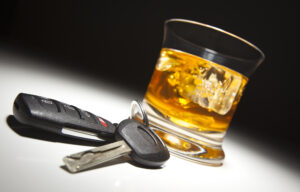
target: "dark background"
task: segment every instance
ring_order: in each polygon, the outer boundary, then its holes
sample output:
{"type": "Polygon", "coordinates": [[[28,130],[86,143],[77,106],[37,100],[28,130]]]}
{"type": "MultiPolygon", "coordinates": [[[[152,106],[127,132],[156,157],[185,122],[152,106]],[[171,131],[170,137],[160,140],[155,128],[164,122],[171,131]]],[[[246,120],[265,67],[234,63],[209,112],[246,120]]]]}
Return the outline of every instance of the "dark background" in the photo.
{"type": "Polygon", "coordinates": [[[161,47],[163,31],[163,22],[170,18],[181,18],[193,20],[216,26],[238,35],[258,46],[266,54],[266,59],[251,77],[232,123],[243,126],[232,126],[230,131],[238,133],[250,138],[255,142],[259,142],[292,156],[299,156],[298,132],[299,126],[297,122],[299,118],[299,72],[296,42],[298,30],[296,5],[279,1],[270,3],[266,1],[238,1],[241,3],[232,3],[228,1],[161,1],[104,1],[74,1],[30,0],[24,1],[12,0],[1,3],[0,38],[2,50],[7,50],[17,53],[52,61],[54,66],[82,75],[92,77],[97,81],[106,81],[136,92],[142,97],[149,81],[161,47]]]}

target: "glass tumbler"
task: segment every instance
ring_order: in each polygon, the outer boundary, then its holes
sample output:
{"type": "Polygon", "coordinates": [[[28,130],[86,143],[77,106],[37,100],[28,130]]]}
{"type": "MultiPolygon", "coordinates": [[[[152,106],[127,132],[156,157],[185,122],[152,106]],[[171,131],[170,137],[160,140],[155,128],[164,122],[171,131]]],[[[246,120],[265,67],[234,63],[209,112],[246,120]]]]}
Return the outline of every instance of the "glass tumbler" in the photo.
{"type": "Polygon", "coordinates": [[[222,147],[222,143],[228,127],[236,109],[241,96],[249,77],[264,60],[264,54],[259,48],[247,41],[233,34],[218,28],[198,22],[181,19],[170,19],[165,22],[164,27],[164,35],[162,49],[143,100],[143,106],[148,116],[150,126],[162,139],[166,144],[172,154],[196,162],[214,166],[221,166],[225,156],[222,147]]]}

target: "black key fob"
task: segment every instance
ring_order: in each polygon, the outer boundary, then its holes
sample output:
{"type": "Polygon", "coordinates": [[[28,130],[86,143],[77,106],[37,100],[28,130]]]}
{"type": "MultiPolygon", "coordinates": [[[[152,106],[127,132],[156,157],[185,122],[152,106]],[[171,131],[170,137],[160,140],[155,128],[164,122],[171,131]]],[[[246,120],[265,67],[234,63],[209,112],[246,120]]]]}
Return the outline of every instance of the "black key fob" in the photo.
{"type": "Polygon", "coordinates": [[[19,122],[38,128],[58,134],[67,136],[83,138],[84,139],[95,139],[98,137],[105,139],[112,139],[116,130],[116,126],[107,120],[101,117],[95,115],[87,111],[78,108],[72,105],[66,104],[55,100],[34,95],[24,94],[26,93],[20,93],[16,98],[14,102],[13,109],[13,113],[15,117],[19,122]]]}

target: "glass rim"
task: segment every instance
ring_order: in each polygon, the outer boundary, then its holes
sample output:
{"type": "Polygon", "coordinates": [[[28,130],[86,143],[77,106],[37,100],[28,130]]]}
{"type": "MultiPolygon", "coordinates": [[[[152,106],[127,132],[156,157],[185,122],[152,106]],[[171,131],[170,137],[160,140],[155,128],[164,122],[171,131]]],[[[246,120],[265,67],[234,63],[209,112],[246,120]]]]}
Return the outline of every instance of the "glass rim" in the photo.
{"type": "MultiPolygon", "coordinates": [[[[265,55],[262,51],[262,50],[252,43],[251,43],[245,39],[239,36],[227,31],[217,27],[207,24],[191,20],[185,19],[176,18],[172,18],[165,21],[164,23],[165,27],[168,23],[175,22],[179,22],[192,24],[197,25],[214,30],[232,37],[239,40],[240,41],[246,44],[251,47],[255,50],[260,54],[261,58],[260,60],[263,61],[265,59],[265,55]]],[[[216,50],[211,50],[214,51],[216,50]]]]}

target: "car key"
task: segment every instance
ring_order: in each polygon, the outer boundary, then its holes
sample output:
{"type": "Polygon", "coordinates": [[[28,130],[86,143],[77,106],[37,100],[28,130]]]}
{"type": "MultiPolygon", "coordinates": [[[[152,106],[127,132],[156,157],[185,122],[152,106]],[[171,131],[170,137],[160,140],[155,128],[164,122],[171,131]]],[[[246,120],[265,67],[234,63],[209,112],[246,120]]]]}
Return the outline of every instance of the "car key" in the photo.
{"type": "Polygon", "coordinates": [[[117,142],[112,143],[98,147],[82,152],[71,155],[64,158],[63,160],[65,164],[69,171],[74,173],[85,170],[125,155],[129,155],[134,162],[141,165],[152,168],[159,167],[163,165],[170,157],[169,151],[161,139],[148,127],[137,121],[133,119],[126,119],[121,122],[118,126],[116,132],[116,138],[117,142]]]}
{"type": "Polygon", "coordinates": [[[116,128],[116,126],[104,118],[100,117],[71,105],[47,98],[23,93],[20,93],[16,98],[14,102],[13,111],[14,116],[19,122],[48,131],[65,136],[74,137],[85,140],[103,140],[101,139],[109,140],[113,139],[116,128]]]}

